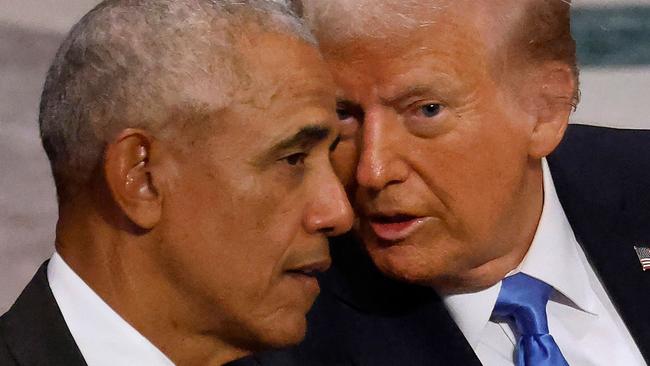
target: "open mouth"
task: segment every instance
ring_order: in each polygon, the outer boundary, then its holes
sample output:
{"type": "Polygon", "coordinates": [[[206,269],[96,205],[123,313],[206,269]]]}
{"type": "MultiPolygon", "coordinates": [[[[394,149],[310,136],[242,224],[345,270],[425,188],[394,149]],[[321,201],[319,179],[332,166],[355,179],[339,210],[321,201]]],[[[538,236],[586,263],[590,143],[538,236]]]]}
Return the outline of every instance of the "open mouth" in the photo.
{"type": "Polygon", "coordinates": [[[369,217],[369,224],[373,231],[381,240],[394,242],[397,241],[404,240],[422,225],[426,221],[427,217],[421,217],[404,214],[399,214],[395,215],[376,215],[369,217]]]}
{"type": "Polygon", "coordinates": [[[369,219],[373,222],[384,224],[395,224],[412,221],[418,218],[417,216],[408,215],[404,214],[399,214],[397,215],[387,216],[379,215],[373,216],[369,219]]]}

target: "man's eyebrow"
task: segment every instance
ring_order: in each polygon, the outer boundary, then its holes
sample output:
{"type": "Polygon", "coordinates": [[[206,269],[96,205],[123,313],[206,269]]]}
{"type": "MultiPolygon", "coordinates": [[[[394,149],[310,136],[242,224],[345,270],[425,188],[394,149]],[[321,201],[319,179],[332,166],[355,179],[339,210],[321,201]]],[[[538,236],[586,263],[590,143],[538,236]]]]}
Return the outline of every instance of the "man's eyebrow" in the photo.
{"type": "Polygon", "coordinates": [[[327,138],[332,131],[330,127],[319,125],[309,125],[301,128],[297,133],[292,136],[282,140],[272,146],[271,151],[274,152],[278,152],[298,147],[301,148],[308,148],[327,138]]]}
{"type": "Polygon", "coordinates": [[[337,97],[336,100],[337,104],[348,104],[352,103],[351,101],[343,97],[337,97]]]}
{"type": "Polygon", "coordinates": [[[397,94],[393,96],[386,98],[382,97],[381,99],[383,104],[391,105],[397,102],[402,101],[409,98],[426,94],[430,94],[434,89],[431,85],[414,85],[409,87],[397,94]]]}
{"type": "Polygon", "coordinates": [[[354,109],[360,108],[359,104],[356,102],[348,99],[342,98],[336,98],[337,108],[342,107],[354,109]]]}

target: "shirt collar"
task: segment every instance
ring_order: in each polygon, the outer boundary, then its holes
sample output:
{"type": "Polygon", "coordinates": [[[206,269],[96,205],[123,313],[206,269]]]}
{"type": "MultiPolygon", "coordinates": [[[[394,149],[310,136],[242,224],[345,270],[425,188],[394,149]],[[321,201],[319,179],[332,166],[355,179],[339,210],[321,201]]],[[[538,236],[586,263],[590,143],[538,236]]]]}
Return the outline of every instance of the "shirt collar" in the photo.
{"type": "MultiPolygon", "coordinates": [[[[578,254],[578,244],[564,211],[557,196],[546,158],[542,160],[544,199],[542,213],[535,235],[528,252],[522,262],[511,274],[522,272],[548,283],[569,300],[572,306],[579,310],[595,315],[596,301],[586,272],[578,254]]],[[[445,296],[443,300],[451,315],[470,344],[474,349],[480,340],[481,333],[489,321],[501,287],[501,281],[493,286],[480,292],[445,296]]]]}
{"type": "Polygon", "coordinates": [[[69,329],[86,362],[90,365],[141,365],[164,366],[175,365],[163,353],[122,318],[107,304],[71,269],[59,254],[55,252],[48,265],[47,273],[51,290],[69,329]]]}
{"type": "Polygon", "coordinates": [[[579,245],[558,198],[547,161],[543,159],[544,189],[544,206],[536,234],[529,250],[516,272],[523,272],[550,285],[573,303],[575,308],[595,315],[595,296],[591,287],[587,273],[580,259],[578,252],[579,245]]]}
{"type": "Polygon", "coordinates": [[[482,331],[485,327],[489,320],[500,290],[501,282],[498,283],[489,288],[478,292],[444,296],[443,300],[452,317],[463,334],[471,346],[475,348],[480,340],[480,336],[482,331]]]}

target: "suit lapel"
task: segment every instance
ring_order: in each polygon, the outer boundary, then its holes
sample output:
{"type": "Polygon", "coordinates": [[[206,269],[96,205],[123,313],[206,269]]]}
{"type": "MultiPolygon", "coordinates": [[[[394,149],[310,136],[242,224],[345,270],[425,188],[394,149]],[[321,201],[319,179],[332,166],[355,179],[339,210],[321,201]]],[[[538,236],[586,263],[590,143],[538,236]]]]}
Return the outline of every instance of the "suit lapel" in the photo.
{"type": "MultiPolygon", "coordinates": [[[[580,219],[575,218],[576,224],[574,231],[588,258],[635,341],[645,359],[650,362],[650,302],[650,272],[643,271],[634,246],[647,246],[650,239],[650,220],[642,226],[629,225],[637,214],[624,208],[632,207],[629,194],[616,195],[620,200],[613,208],[609,209],[607,214],[600,210],[598,215],[583,213],[580,219]]],[[[649,214],[644,213],[647,219],[649,214]]]]}
{"type": "Polygon", "coordinates": [[[430,288],[411,285],[389,279],[383,276],[360,247],[354,237],[338,238],[346,242],[332,245],[332,255],[335,266],[322,282],[324,287],[340,302],[353,309],[359,314],[351,353],[354,359],[351,365],[397,365],[402,364],[411,366],[450,365],[480,365],[478,358],[449,314],[439,296],[430,288]]]}
{"type": "Polygon", "coordinates": [[[450,365],[481,365],[477,357],[441,302],[432,301],[397,316],[376,316],[368,320],[374,324],[364,327],[367,334],[366,341],[359,346],[361,350],[358,365],[402,365],[407,364],[411,366],[450,365]]]}
{"type": "Polygon", "coordinates": [[[650,272],[643,272],[637,256],[633,249],[633,241],[626,237],[620,235],[603,233],[599,237],[586,236],[581,241],[586,254],[599,276],[610,297],[644,357],[648,362],[650,359],[650,272]]]}
{"type": "Polygon", "coordinates": [[[623,131],[583,126],[570,126],[564,141],[549,161],[558,196],[578,240],[645,359],[650,362],[650,286],[650,272],[643,272],[638,258],[633,246],[650,246],[650,196],[647,192],[650,182],[650,151],[648,143],[650,136],[647,132],[623,131]],[[635,154],[630,152],[636,148],[643,149],[635,154]]]}
{"type": "Polygon", "coordinates": [[[68,328],[49,287],[46,270],[47,266],[47,261],[40,268],[9,311],[0,319],[0,332],[13,356],[20,365],[52,365],[85,366],[86,364],[68,328]]]}

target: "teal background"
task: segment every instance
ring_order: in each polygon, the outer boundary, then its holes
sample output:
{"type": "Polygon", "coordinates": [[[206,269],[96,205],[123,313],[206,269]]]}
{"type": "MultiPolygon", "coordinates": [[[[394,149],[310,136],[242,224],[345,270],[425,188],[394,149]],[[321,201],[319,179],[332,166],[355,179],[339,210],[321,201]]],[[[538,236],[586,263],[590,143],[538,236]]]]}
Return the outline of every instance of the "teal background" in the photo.
{"type": "Polygon", "coordinates": [[[580,64],[584,66],[594,66],[598,67],[611,66],[623,66],[650,65],[650,6],[634,6],[632,7],[579,8],[574,8],[572,22],[572,31],[578,46],[578,55],[580,64]]]}

